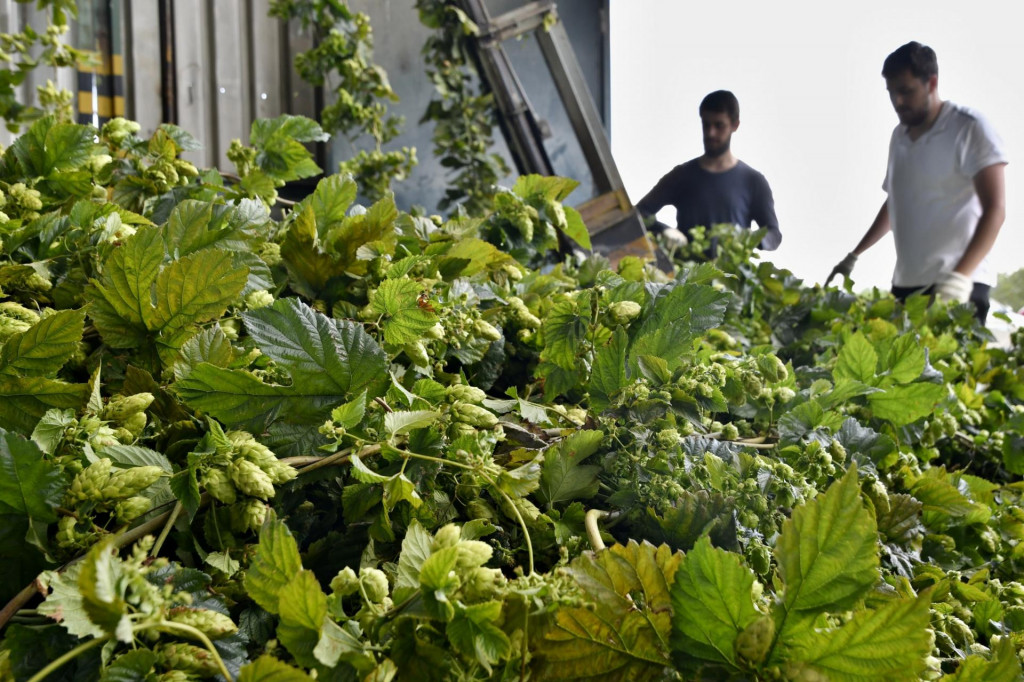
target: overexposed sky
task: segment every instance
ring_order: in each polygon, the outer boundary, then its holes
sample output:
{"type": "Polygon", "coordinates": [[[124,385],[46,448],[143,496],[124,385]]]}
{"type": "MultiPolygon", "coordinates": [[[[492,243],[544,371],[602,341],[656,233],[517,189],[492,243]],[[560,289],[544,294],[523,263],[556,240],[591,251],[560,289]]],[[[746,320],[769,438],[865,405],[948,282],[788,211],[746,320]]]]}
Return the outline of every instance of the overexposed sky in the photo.
{"type": "MultiPolygon", "coordinates": [[[[677,0],[611,0],[611,132],[613,153],[631,199],[635,203],[672,167],[703,153],[697,106],[706,93],[719,89],[733,90],[740,102],[742,124],[733,138],[733,153],[766,175],[774,193],[783,239],[780,250],[762,255],[811,283],[822,281],[865,232],[886,197],[881,188],[891,131],[897,122],[880,73],[885,56],[902,44],[914,39],[934,47],[939,61],[939,96],[980,111],[997,128],[1008,150],[1006,222],[989,259],[995,272],[1012,272],[1024,266],[1024,62],[1012,1],[897,0],[833,3],[805,0],[736,0],[726,3],[700,3],[677,0]]],[[[889,288],[895,257],[891,234],[860,258],[853,277],[857,289],[872,286],[889,288]]],[[[660,215],[673,225],[672,209],[660,215]]]]}

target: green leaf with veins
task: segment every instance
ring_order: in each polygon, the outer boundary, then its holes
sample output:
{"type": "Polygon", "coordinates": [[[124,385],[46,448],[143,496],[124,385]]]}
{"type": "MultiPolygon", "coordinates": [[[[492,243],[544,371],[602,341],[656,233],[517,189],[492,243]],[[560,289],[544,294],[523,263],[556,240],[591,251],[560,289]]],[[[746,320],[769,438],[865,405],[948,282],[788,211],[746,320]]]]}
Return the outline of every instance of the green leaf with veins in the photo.
{"type": "Polygon", "coordinates": [[[79,576],[84,566],[84,562],[75,562],[63,572],[51,571],[44,572],[40,577],[40,583],[49,587],[49,593],[45,600],[38,608],[39,613],[49,617],[58,622],[71,634],[77,637],[100,637],[106,634],[105,629],[93,621],[87,612],[83,596],[79,588],[79,576]]]}
{"type": "Polygon", "coordinates": [[[870,385],[875,383],[876,368],[878,361],[878,356],[873,346],[860,331],[849,336],[840,348],[833,374],[837,381],[841,379],[853,379],[870,385]]]}
{"type": "Polygon", "coordinates": [[[245,575],[244,582],[246,592],[256,603],[269,612],[276,614],[280,611],[281,593],[302,569],[297,543],[285,523],[269,515],[260,533],[260,538],[255,554],[245,575]]]}
{"type": "Polygon", "coordinates": [[[854,613],[853,617],[838,628],[808,632],[792,645],[790,667],[797,670],[803,664],[834,682],[861,682],[911,680],[919,679],[926,667],[925,657],[930,654],[932,636],[929,629],[931,595],[925,593],[914,599],[894,600],[875,610],[861,610],[854,613]]]}
{"type": "Polygon", "coordinates": [[[45,458],[35,443],[0,428],[0,515],[23,515],[39,521],[54,523],[57,519],[57,508],[62,502],[65,478],[60,469],[55,463],[45,458]]]}
{"type": "Polygon", "coordinates": [[[62,310],[42,319],[24,332],[13,335],[5,341],[0,349],[0,374],[27,377],[33,376],[53,378],[59,369],[74,355],[82,338],[85,314],[83,310],[62,310]]]}
{"type": "Polygon", "coordinates": [[[237,678],[237,682],[312,682],[313,678],[304,672],[274,658],[268,654],[264,654],[254,661],[243,666],[237,678]]]}
{"type": "Polygon", "coordinates": [[[779,565],[779,574],[785,585],[783,604],[787,612],[806,611],[816,612],[848,609],[867,593],[879,579],[879,558],[877,548],[877,531],[875,519],[862,503],[856,468],[852,466],[845,476],[831,485],[825,493],[794,509],[792,517],[784,522],[774,553],[779,565]]]}
{"type": "Polygon", "coordinates": [[[90,393],[89,386],[85,384],[73,384],[58,380],[39,377],[13,377],[0,375],[0,428],[10,429],[29,434],[49,409],[70,409],[76,412],[86,403],[90,393]]]}
{"type": "Polygon", "coordinates": [[[372,311],[381,316],[381,324],[386,342],[399,345],[421,340],[425,332],[433,327],[439,321],[437,314],[419,305],[419,297],[424,291],[423,285],[416,281],[407,279],[396,279],[383,281],[371,298],[370,305],[372,311]]]}
{"type": "Polygon", "coordinates": [[[318,664],[313,651],[319,642],[321,626],[327,614],[327,598],[312,571],[300,570],[289,583],[283,586],[278,593],[278,601],[280,620],[277,630],[278,639],[300,664],[310,668],[318,664]]]}
{"type": "Polygon", "coordinates": [[[489,674],[493,673],[492,666],[507,658],[512,650],[512,644],[509,638],[496,623],[502,619],[502,604],[496,600],[467,606],[459,610],[446,627],[446,633],[454,649],[472,660],[476,660],[489,674]]]}
{"type": "Polygon", "coordinates": [[[202,362],[185,378],[174,383],[174,390],[193,408],[209,413],[227,424],[253,424],[261,426],[277,420],[298,424],[316,424],[329,414],[332,408],[365,390],[371,396],[381,395],[387,383],[387,355],[358,323],[328,318],[295,299],[279,299],[270,307],[246,313],[243,317],[253,343],[291,377],[291,385],[266,384],[249,372],[219,368],[202,362]]]}
{"type": "Polygon", "coordinates": [[[587,465],[582,463],[597,452],[605,436],[602,431],[580,430],[546,449],[541,466],[539,486],[535,494],[539,501],[549,507],[559,502],[581,499],[589,499],[598,492],[598,476],[602,469],[600,465],[587,465]]]}
{"type": "Polygon", "coordinates": [[[689,659],[724,664],[736,669],[735,641],[738,635],[761,615],[755,607],[752,596],[755,574],[742,563],[741,557],[735,553],[712,547],[709,539],[704,535],[685,556],[676,573],[672,593],[673,618],[672,649],[677,658],[688,668],[696,667],[689,659]]]}
{"type": "Polygon", "coordinates": [[[887,387],[884,392],[869,394],[867,400],[875,417],[887,420],[898,426],[909,424],[932,413],[939,401],[946,397],[947,390],[945,385],[929,383],[914,383],[887,387]]]}
{"type": "Polygon", "coordinates": [[[628,546],[614,545],[598,553],[588,552],[573,561],[566,570],[584,591],[593,608],[563,607],[555,611],[555,623],[545,631],[537,649],[539,679],[577,679],[594,678],[626,681],[663,679],[665,668],[671,666],[668,643],[672,627],[671,586],[683,556],[663,545],[659,547],[630,540],[628,546]]]}

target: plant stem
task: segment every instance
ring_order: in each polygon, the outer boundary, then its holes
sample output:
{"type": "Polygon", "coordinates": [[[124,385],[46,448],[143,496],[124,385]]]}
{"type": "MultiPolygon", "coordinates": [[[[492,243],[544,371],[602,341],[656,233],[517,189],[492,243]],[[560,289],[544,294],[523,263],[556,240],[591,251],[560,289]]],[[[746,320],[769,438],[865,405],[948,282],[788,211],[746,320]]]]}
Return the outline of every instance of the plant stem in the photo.
{"type": "Polygon", "coordinates": [[[68,662],[72,660],[90,649],[103,644],[112,637],[108,635],[103,637],[93,639],[80,645],[60,656],[30,678],[26,682],[42,682],[45,678],[68,662]]]}
{"type": "MultiPolygon", "coordinates": [[[[353,448],[348,448],[323,458],[309,465],[302,468],[298,473],[305,474],[324,467],[346,462],[353,453],[353,448]]],[[[377,453],[381,451],[381,444],[374,444],[363,448],[356,454],[360,457],[377,453]]]]}
{"type": "MultiPolygon", "coordinates": [[[[194,627],[183,623],[178,623],[164,620],[159,623],[158,628],[166,630],[175,630],[193,637],[201,642],[213,656],[215,662],[219,668],[222,676],[229,682],[233,682],[233,678],[227,669],[221,657],[206,634],[194,627]]],[[[153,626],[143,626],[141,629],[153,626]]]]}
{"type": "Polygon", "coordinates": [[[150,552],[150,556],[154,557],[158,556],[160,550],[183,507],[180,501],[177,501],[170,514],[168,519],[150,552]]]}
{"type": "Polygon", "coordinates": [[[608,513],[600,510],[592,509],[586,512],[584,522],[588,540],[595,551],[604,550],[606,546],[601,537],[597,523],[598,519],[608,515],[608,513]]]}

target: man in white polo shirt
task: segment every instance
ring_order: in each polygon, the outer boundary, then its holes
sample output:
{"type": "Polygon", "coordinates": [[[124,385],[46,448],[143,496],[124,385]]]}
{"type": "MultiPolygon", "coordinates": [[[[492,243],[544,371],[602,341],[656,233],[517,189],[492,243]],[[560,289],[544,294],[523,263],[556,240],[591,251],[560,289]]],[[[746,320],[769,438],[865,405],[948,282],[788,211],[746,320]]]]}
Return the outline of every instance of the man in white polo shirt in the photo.
{"type": "Polygon", "coordinates": [[[873,223],[855,248],[834,268],[825,285],[838,273],[848,278],[858,257],[891,230],[898,255],[891,290],[900,301],[916,291],[934,295],[941,300],[975,303],[978,318],[984,323],[989,307],[989,291],[996,280],[986,260],[1005,218],[1004,166],[1008,163],[1003,144],[988,122],[973,110],[941,99],[937,93],[938,67],[933,49],[912,41],[894,51],[885,59],[882,74],[900,123],[892,133],[887,169],[883,187],[888,196],[873,223]]]}

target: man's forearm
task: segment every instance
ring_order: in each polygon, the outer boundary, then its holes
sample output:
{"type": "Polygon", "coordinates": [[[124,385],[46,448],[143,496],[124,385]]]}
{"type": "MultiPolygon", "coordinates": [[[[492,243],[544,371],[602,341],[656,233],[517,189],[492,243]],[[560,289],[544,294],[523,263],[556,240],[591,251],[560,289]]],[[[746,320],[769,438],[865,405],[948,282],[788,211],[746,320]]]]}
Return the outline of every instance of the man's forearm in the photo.
{"type": "Polygon", "coordinates": [[[994,244],[1005,218],[1005,211],[1001,207],[997,207],[983,211],[974,234],[960,260],[953,270],[970,277],[991,249],[994,244]]]}
{"type": "Polygon", "coordinates": [[[758,248],[762,250],[769,251],[776,250],[780,245],[782,238],[781,232],[778,226],[768,226],[767,231],[760,243],[758,248]]]}
{"type": "Polygon", "coordinates": [[[853,253],[859,256],[876,243],[891,230],[891,225],[886,201],[882,206],[873,222],[868,230],[854,249],[853,253]]]}

